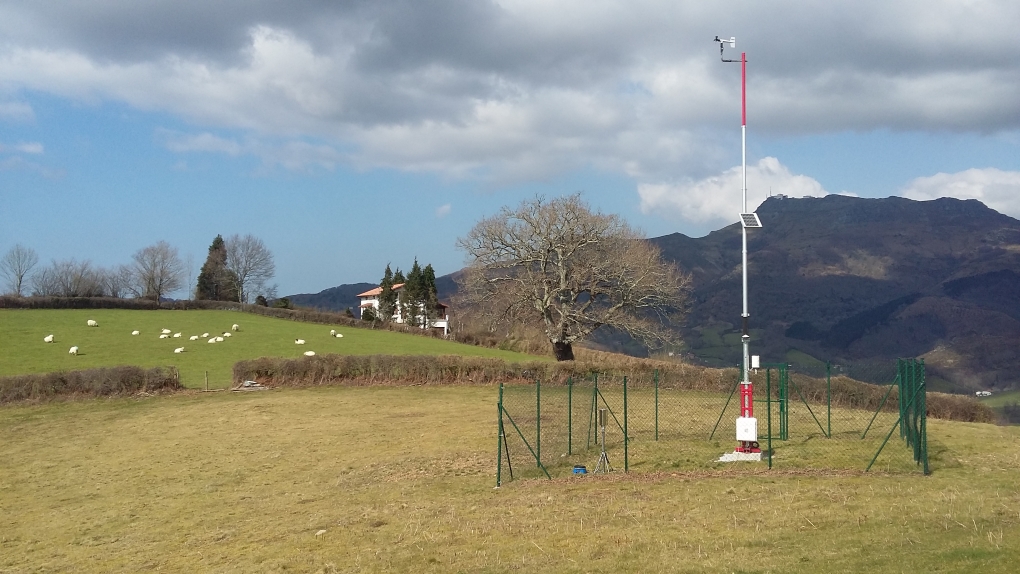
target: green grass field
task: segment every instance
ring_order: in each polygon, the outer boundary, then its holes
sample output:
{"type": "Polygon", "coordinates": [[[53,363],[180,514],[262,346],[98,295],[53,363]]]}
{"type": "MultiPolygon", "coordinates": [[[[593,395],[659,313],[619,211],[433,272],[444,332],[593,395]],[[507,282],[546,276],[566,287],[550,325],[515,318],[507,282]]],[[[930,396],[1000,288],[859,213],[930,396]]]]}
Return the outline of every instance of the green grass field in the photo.
{"type": "Polygon", "coordinates": [[[461,344],[443,340],[379,330],[337,327],[292,321],[230,311],[50,310],[0,310],[0,376],[121,365],[136,365],[146,367],[172,365],[178,367],[183,385],[194,388],[204,387],[207,371],[211,388],[224,388],[230,385],[233,364],[240,360],[265,356],[300,357],[308,349],[320,354],[460,355],[496,357],[511,361],[534,360],[534,356],[461,344]],[[212,336],[228,331],[235,322],[242,329],[220,343],[210,344],[205,340],[189,341],[190,336],[208,333],[212,336]],[[163,328],[182,333],[182,338],[158,339],[163,328]],[[67,353],[72,345],[80,348],[77,357],[67,353]],[[334,327],[344,338],[332,338],[329,333],[334,327]],[[54,343],[43,343],[43,337],[54,334],[54,343]],[[99,327],[86,326],[89,319],[97,320],[99,327]],[[185,347],[185,353],[175,354],[174,348],[185,347]],[[306,345],[295,345],[298,338],[306,340],[306,345]],[[137,337],[130,334],[135,330],[141,331],[137,337]]]}
{"type": "Polygon", "coordinates": [[[998,407],[998,408],[1015,403],[1020,403],[1020,390],[1013,391],[999,392],[993,394],[992,396],[979,398],[979,401],[993,408],[998,407]]]}
{"type": "MultiPolygon", "coordinates": [[[[1020,555],[1020,428],[929,420],[930,440],[941,449],[930,476],[845,473],[830,475],[801,471],[715,476],[669,472],[514,481],[495,491],[495,387],[335,387],[243,393],[190,393],[159,397],[73,401],[0,407],[0,572],[192,571],[207,572],[1015,572],[1020,555]]],[[[890,448],[905,449],[895,438],[890,448]]]]}

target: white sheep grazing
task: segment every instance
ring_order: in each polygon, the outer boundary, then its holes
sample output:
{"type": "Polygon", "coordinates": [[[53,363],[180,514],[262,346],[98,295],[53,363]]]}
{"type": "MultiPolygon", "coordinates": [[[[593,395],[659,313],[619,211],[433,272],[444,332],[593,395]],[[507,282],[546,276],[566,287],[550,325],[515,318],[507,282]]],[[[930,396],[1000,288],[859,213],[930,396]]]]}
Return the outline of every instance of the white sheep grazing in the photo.
{"type": "Polygon", "coordinates": [[[239,329],[239,325],[237,324],[233,324],[231,328],[232,331],[238,331],[239,329]]]}
{"type": "Polygon", "coordinates": [[[172,334],[173,338],[180,338],[182,335],[182,333],[180,332],[172,334]]]}
{"type": "Polygon", "coordinates": [[[136,330],[135,330],[131,332],[132,337],[133,336],[136,336],[140,334],[140,331],[136,330]]]}
{"type": "Polygon", "coordinates": [[[54,335],[50,334],[43,339],[45,343],[52,343],[54,339],[54,335]]]}
{"type": "Polygon", "coordinates": [[[194,335],[189,337],[189,340],[194,341],[198,340],[199,338],[199,336],[198,335],[194,335]]]}
{"type": "Polygon", "coordinates": [[[295,339],[295,344],[302,345],[306,344],[305,343],[305,340],[301,339],[295,339]]]}
{"type": "Polygon", "coordinates": [[[72,346],[71,348],[70,346],[69,354],[73,355],[77,355],[79,350],[78,346],[72,346]]]}
{"type": "Polygon", "coordinates": [[[208,338],[208,343],[212,344],[217,342],[216,339],[217,338],[210,338],[209,340],[208,338]]]}
{"type": "Polygon", "coordinates": [[[179,347],[181,348],[176,348],[174,351],[174,353],[183,353],[184,351],[184,347],[179,347]]]}
{"type": "Polygon", "coordinates": [[[165,328],[161,330],[162,335],[163,334],[170,334],[172,331],[169,329],[165,329],[165,328]]]}
{"type": "Polygon", "coordinates": [[[225,337],[230,337],[233,335],[229,332],[224,332],[222,336],[225,337]]]}
{"type": "Polygon", "coordinates": [[[159,337],[159,339],[164,339],[169,338],[169,335],[167,334],[160,334],[159,337]]]}
{"type": "Polygon", "coordinates": [[[97,327],[98,325],[98,323],[94,320],[91,319],[87,320],[87,326],[92,327],[97,327]]]}
{"type": "Polygon", "coordinates": [[[207,338],[209,337],[209,333],[208,332],[201,334],[201,338],[207,338]]]}
{"type": "Polygon", "coordinates": [[[310,350],[303,353],[306,356],[314,356],[315,354],[315,352],[310,350]]]}
{"type": "Polygon", "coordinates": [[[218,336],[214,339],[218,342],[223,342],[224,340],[225,339],[221,336],[218,336]]]}
{"type": "Polygon", "coordinates": [[[330,333],[331,336],[336,336],[336,330],[331,330],[330,333]]]}

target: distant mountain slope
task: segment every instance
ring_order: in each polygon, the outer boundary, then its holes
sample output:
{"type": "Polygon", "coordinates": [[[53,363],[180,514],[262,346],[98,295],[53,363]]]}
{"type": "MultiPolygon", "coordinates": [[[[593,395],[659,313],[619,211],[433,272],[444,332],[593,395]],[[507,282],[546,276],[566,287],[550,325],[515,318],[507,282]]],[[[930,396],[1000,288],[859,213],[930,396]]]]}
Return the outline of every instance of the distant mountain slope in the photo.
{"type": "MultiPolygon", "coordinates": [[[[885,363],[898,356],[925,356],[933,383],[947,390],[986,388],[1020,388],[1020,375],[1014,374],[1020,359],[1020,222],[973,200],[942,199],[920,202],[897,197],[870,199],[832,195],[821,198],[770,198],[757,209],[764,228],[749,232],[749,298],[752,351],[768,362],[804,362],[805,354],[823,360],[885,363]]],[[[693,298],[690,316],[682,329],[691,352],[705,364],[732,365],[740,361],[739,329],[741,307],[740,228],[737,223],[696,239],[677,233],[652,239],[667,260],[673,260],[693,275],[693,298]]],[[[325,309],[357,308],[356,294],[376,286],[369,282],[332,288],[315,295],[290,295],[294,304],[325,309]]],[[[595,343],[636,355],[645,350],[617,333],[599,333],[595,343]]],[[[440,300],[449,301],[456,292],[455,273],[437,278],[440,300]]]]}
{"type": "Polygon", "coordinates": [[[346,284],[326,289],[316,294],[299,294],[287,296],[294,305],[322,310],[341,311],[349,308],[357,314],[360,303],[357,295],[378,286],[377,284],[367,283],[357,283],[353,284],[346,284]]]}
{"type": "MultiPolygon", "coordinates": [[[[869,199],[830,195],[823,198],[770,198],[757,209],[764,228],[749,232],[749,302],[754,351],[768,361],[785,360],[793,349],[818,357],[853,361],[930,354],[929,364],[956,387],[1013,386],[1018,382],[1007,369],[1019,359],[1016,334],[1020,332],[1020,222],[972,200],[943,199],[921,202],[901,198],[869,199]]],[[[720,345],[718,341],[736,333],[741,311],[740,228],[736,223],[699,239],[676,234],[650,240],[662,249],[664,257],[674,260],[693,274],[695,299],[685,332],[695,354],[710,363],[727,364],[739,363],[739,344],[720,345]]]]}
{"type": "MultiPolygon", "coordinates": [[[[360,303],[357,295],[379,286],[377,283],[356,283],[354,284],[345,284],[326,289],[316,294],[299,294],[287,296],[294,305],[322,310],[342,311],[350,307],[357,317],[360,303]]],[[[456,291],[456,284],[454,278],[459,272],[435,278],[439,299],[445,303],[456,291]]]]}

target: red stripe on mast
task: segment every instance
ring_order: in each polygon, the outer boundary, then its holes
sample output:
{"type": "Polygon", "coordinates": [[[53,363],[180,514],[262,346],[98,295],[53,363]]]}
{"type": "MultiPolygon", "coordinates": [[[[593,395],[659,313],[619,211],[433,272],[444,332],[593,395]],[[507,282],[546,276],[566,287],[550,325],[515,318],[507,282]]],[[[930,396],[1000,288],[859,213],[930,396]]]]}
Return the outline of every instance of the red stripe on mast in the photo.
{"type": "Polygon", "coordinates": [[[742,118],[742,126],[746,126],[746,53],[742,52],[741,55],[741,78],[742,118]]]}

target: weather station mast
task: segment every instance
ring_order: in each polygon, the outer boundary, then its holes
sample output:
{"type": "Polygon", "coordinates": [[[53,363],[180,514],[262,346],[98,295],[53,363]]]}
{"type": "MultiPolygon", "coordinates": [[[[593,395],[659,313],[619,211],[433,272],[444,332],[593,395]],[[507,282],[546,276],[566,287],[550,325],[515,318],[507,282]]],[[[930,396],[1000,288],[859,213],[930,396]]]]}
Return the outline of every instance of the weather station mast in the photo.
{"type": "Polygon", "coordinates": [[[742,376],[740,384],[740,415],[736,420],[736,439],[738,444],[733,453],[725,455],[720,460],[740,460],[761,461],[761,452],[757,438],[757,423],[753,411],[753,386],[749,377],[749,368],[758,368],[758,356],[749,357],[748,269],[747,238],[747,228],[762,228],[761,222],[756,213],[747,210],[746,136],[746,53],[742,52],[739,60],[726,59],[724,55],[726,44],[735,49],[735,36],[725,40],[716,35],[714,41],[718,43],[722,62],[741,64],[741,137],[742,159],[742,206],[740,214],[742,237],[742,376]]]}

